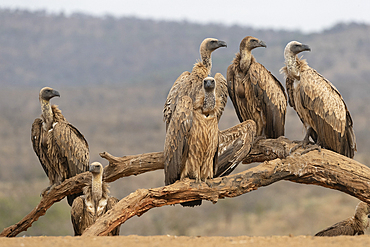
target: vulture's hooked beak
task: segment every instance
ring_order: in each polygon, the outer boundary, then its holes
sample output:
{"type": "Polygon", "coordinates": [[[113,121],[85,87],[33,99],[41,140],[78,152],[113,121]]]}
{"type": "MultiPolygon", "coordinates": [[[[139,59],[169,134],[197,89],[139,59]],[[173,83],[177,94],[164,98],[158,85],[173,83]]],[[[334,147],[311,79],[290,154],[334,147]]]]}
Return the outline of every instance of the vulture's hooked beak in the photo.
{"type": "Polygon", "coordinates": [[[266,49],[267,46],[265,42],[261,40],[259,42],[259,46],[261,47],[265,47],[266,49]]]}
{"type": "Polygon", "coordinates": [[[60,93],[58,91],[54,90],[52,92],[53,97],[60,97],[60,93]]]}
{"type": "Polygon", "coordinates": [[[221,47],[227,47],[227,43],[224,41],[218,41],[218,46],[221,47]]]}
{"type": "Polygon", "coordinates": [[[311,49],[308,45],[302,44],[302,51],[311,51],[311,49]]]}

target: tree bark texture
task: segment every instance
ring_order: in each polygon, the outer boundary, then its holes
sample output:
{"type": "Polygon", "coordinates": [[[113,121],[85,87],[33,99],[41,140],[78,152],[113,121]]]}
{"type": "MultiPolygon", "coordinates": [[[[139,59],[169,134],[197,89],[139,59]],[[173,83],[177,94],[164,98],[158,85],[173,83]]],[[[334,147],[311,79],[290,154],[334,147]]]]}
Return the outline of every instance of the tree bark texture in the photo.
{"type": "MultiPolygon", "coordinates": [[[[123,223],[130,218],[136,215],[141,215],[152,208],[200,199],[214,202],[225,197],[235,197],[282,180],[286,180],[299,183],[313,184],[341,191],[351,195],[363,201],[370,203],[370,169],[356,161],[325,149],[320,152],[314,151],[301,155],[301,148],[288,157],[289,151],[295,144],[284,137],[276,139],[262,139],[257,141],[248,155],[244,158],[243,163],[264,162],[258,166],[237,174],[209,180],[205,183],[196,183],[189,179],[167,186],[154,189],[140,189],[124,198],[94,224],[84,232],[83,236],[90,236],[105,235],[118,225],[123,223]]],[[[56,202],[62,200],[65,196],[81,191],[84,186],[91,181],[91,175],[87,172],[64,181],[61,185],[55,187],[40,201],[39,205],[18,223],[3,230],[0,236],[14,237],[21,232],[26,230],[56,202]]],[[[136,175],[154,170],[163,169],[163,152],[150,153],[120,157],[115,157],[105,152],[101,156],[109,161],[109,165],[104,168],[104,181],[111,182],[126,176],[136,175]]]]}
{"type": "Polygon", "coordinates": [[[247,170],[243,172],[225,177],[217,178],[198,184],[189,179],[167,186],[154,189],[144,189],[138,190],[120,201],[115,207],[100,218],[89,228],[83,234],[83,236],[94,236],[105,235],[118,225],[123,223],[130,218],[136,215],[141,215],[152,208],[200,199],[212,201],[214,204],[219,199],[227,197],[235,197],[268,185],[281,180],[286,180],[298,183],[309,184],[313,184],[341,191],[351,195],[370,204],[370,168],[356,161],[323,148],[321,152],[315,151],[302,155],[296,154],[289,156],[284,159],[277,158],[273,160],[264,162],[256,167],[247,170]]]}

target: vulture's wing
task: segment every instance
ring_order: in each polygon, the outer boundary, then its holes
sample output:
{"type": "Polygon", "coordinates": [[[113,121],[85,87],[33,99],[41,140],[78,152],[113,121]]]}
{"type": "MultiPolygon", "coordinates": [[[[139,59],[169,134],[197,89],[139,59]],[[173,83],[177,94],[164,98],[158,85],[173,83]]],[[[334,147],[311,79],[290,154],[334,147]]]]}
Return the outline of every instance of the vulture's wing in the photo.
{"type": "Polygon", "coordinates": [[[75,234],[75,236],[79,236],[82,234],[82,230],[84,207],[84,200],[82,197],[78,197],[74,199],[71,209],[71,218],[75,234]]]}
{"type": "Polygon", "coordinates": [[[48,169],[50,169],[50,162],[48,158],[47,157],[47,150],[42,148],[42,143],[44,132],[42,128],[42,119],[37,117],[32,125],[31,132],[31,139],[34,151],[38,157],[41,164],[47,176],[48,176],[48,169]]]}
{"type": "Polygon", "coordinates": [[[352,236],[356,234],[356,232],[351,224],[352,220],[350,217],[349,219],[342,221],[331,226],[315,234],[315,236],[331,236],[348,235],[352,235],[352,236]]]}
{"type": "Polygon", "coordinates": [[[53,125],[52,137],[53,145],[56,145],[59,152],[60,156],[66,158],[70,174],[68,175],[71,177],[89,170],[89,151],[88,144],[84,137],[73,125],[65,121],[61,121],[53,125]]]}
{"type": "Polygon", "coordinates": [[[301,81],[299,90],[302,106],[307,109],[312,120],[315,124],[323,146],[343,154],[349,157],[353,157],[356,146],[355,136],[353,130],[353,125],[351,116],[342,97],[335,87],[327,80],[313,69],[309,68],[302,72],[300,79],[301,81]]]}
{"type": "Polygon", "coordinates": [[[228,93],[227,84],[225,77],[220,73],[216,73],[214,77],[214,78],[216,82],[216,101],[217,99],[216,106],[216,112],[218,120],[219,121],[222,114],[226,105],[227,101],[227,97],[228,93]]]}
{"type": "Polygon", "coordinates": [[[284,88],[278,80],[262,65],[259,63],[255,62],[251,64],[248,74],[250,80],[253,93],[256,98],[257,105],[255,107],[259,108],[263,112],[265,116],[266,126],[265,133],[267,137],[276,138],[284,135],[285,117],[286,113],[287,101],[286,93],[284,88]]]}
{"type": "Polygon", "coordinates": [[[164,152],[165,162],[164,160],[165,176],[165,184],[167,185],[171,184],[180,179],[180,175],[183,168],[188,155],[189,145],[188,147],[189,132],[191,128],[192,124],[193,114],[193,107],[192,100],[187,96],[183,96],[178,102],[170,123],[167,130],[165,142],[164,152]]]}
{"type": "Polygon", "coordinates": [[[183,96],[183,90],[184,84],[186,84],[187,79],[191,72],[185,71],[177,78],[172,87],[170,90],[165,103],[163,111],[164,116],[163,120],[165,121],[166,125],[166,131],[171,120],[172,115],[175,110],[176,105],[179,98],[179,97],[183,96]]]}
{"type": "Polygon", "coordinates": [[[246,108],[246,102],[245,95],[238,92],[240,90],[244,91],[244,83],[241,77],[237,75],[234,66],[234,64],[232,64],[228,67],[227,72],[227,79],[228,93],[230,98],[232,102],[236,113],[240,122],[242,122],[248,118],[243,114],[247,111],[246,108]]]}
{"type": "Polygon", "coordinates": [[[117,198],[113,197],[108,197],[107,201],[106,210],[107,208],[106,212],[107,211],[113,208],[115,204],[119,202],[119,200],[117,198]]]}
{"type": "Polygon", "coordinates": [[[217,171],[214,177],[225,176],[229,175],[236,167],[249,153],[256,134],[256,123],[252,120],[248,120],[228,129],[219,132],[218,162],[217,167],[217,171]]]}
{"type": "MultiPolygon", "coordinates": [[[[113,197],[108,197],[107,201],[106,210],[107,211],[113,208],[115,204],[116,204],[120,201],[117,198],[113,197]]],[[[116,236],[118,236],[120,231],[120,225],[119,225],[111,231],[109,235],[116,236]]]]}

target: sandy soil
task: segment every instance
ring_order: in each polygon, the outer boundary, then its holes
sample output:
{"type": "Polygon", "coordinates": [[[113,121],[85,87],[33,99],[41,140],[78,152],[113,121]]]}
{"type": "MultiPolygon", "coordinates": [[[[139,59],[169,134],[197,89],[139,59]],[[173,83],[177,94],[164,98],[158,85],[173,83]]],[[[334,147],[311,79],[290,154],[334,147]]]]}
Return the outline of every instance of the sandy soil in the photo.
{"type": "Polygon", "coordinates": [[[108,247],[123,246],[137,247],[144,246],[157,246],[164,247],[187,246],[200,246],[204,247],[215,246],[250,246],[257,247],[261,246],[288,247],[293,246],[318,247],[339,246],[343,247],[352,246],[370,246],[370,236],[363,236],[349,237],[345,236],[333,237],[322,237],[300,236],[293,237],[283,236],[261,237],[248,237],[244,236],[236,237],[187,237],[165,236],[150,236],[146,237],[140,236],[95,237],[91,238],[73,237],[30,237],[8,238],[0,238],[0,246],[35,247],[65,247],[63,246],[93,247],[110,246],[108,247]]]}

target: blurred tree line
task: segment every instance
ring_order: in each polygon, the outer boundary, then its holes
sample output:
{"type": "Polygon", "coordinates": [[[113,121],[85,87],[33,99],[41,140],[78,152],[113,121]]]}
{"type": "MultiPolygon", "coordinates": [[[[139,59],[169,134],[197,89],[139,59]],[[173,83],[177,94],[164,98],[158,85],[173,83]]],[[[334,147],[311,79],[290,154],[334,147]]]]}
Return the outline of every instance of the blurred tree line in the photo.
{"type": "MultiPolygon", "coordinates": [[[[368,124],[370,108],[366,103],[369,99],[370,83],[370,26],[356,23],[340,24],[319,33],[304,34],[298,31],[270,30],[259,30],[246,26],[201,25],[186,22],[169,22],[138,19],[133,17],[115,18],[109,15],[101,18],[80,14],[66,15],[2,9],[0,13],[0,218],[0,229],[16,223],[38,203],[40,191],[48,186],[48,180],[32,149],[30,131],[33,120],[41,114],[38,98],[39,90],[45,86],[53,87],[61,93],[61,97],[53,99],[52,103],[59,105],[66,118],[84,134],[89,144],[92,161],[107,162],[99,157],[98,152],[106,151],[116,156],[159,151],[163,150],[165,128],[162,119],[162,109],[168,92],[176,78],[185,70],[190,70],[199,57],[199,45],[205,37],[214,37],[227,42],[228,47],[217,50],[213,55],[213,73],[220,72],[226,76],[226,70],[239,48],[239,43],[247,34],[266,41],[267,48],[253,50],[255,57],[285,85],[283,77],[279,73],[279,69],[284,66],[283,50],[288,41],[295,40],[310,45],[312,52],[303,54],[309,64],[332,82],[342,94],[353,117],[358,149],[354,158],[368,165],[370,158],[365,147],[370,146],[368,124]]],[[[158,234],[199,235],[248,235],[311,234],[352,214],[356,200],[344,194],[316,187],[282,182],[238,198],[222,200],[215,205],[209,203],[194,209],[185,209],[179,206],[154,209],[140,217],[129,220],[121,228],[121,234],[153,235],[158,234]],[[329,207],[327,203],[339,205],[335,210],[329,207]]],[[[64,201],[55,205],[27,231],[25,235],[72,235],[68,204],[64,201]],[[52,227],[57,220],[59,227],[52,227]]],[[[123,178],[111,184],[111,194],[120,199],[139,188],[164,186],[163,170],[136,177],[123,178]]],[[[287,138],[300,140],[304,136],[302,125],[293,110],[288,108],[286,131],[287,138]]],[[[220,130],[236,124],[238,120],[229,101],[220,123],[220,130]]],[[[239,171],[249,167],[239,165],[239,171]]]]}

